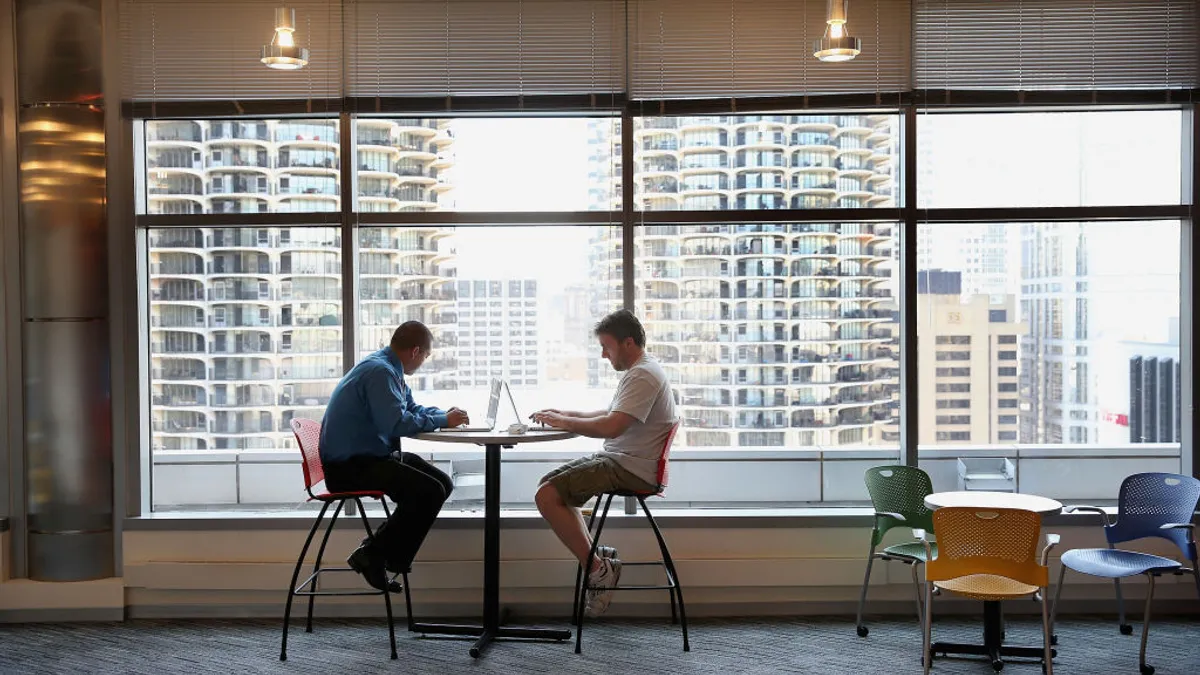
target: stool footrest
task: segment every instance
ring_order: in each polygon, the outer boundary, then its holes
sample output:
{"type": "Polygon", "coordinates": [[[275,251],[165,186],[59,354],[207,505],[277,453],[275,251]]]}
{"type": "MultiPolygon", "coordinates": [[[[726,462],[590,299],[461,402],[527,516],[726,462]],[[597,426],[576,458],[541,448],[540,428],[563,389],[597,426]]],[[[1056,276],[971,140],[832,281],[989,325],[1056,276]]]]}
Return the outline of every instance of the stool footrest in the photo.
{"type": "Polygon", "coordinates": [[[300,596],[372,596],[385,595],[384,591],[375,590],[367,591],[298,591],[293,591],[293,595],[300,596]]]}
{"type": "Polygon", "coordinates": [[[625,586],[619,586],[601,589],[588,586],[587,590],[623,591],[626,590],[669,590],[679,587],[675,584],[668,585],[647,585],[625,586]]]}

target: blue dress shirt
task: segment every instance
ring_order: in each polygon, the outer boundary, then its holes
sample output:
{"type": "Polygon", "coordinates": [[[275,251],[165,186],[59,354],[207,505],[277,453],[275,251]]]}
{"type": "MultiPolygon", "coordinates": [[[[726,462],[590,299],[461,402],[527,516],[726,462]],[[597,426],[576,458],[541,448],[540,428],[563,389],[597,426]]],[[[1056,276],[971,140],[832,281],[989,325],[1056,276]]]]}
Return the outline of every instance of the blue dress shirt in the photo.
{"type": "Polygon", "coordinates": [[[388,457],[393,449],[393,440],[435,430],[447,426],[447,413],[437,408],[420,406],[413,402],[410,389],[405,382],[402,364],[388,346],[362,360],[345,375],[333,391],[322,422],[320,442],[320,455],[323,463],[341,462],[360,457],[388,457]]]}

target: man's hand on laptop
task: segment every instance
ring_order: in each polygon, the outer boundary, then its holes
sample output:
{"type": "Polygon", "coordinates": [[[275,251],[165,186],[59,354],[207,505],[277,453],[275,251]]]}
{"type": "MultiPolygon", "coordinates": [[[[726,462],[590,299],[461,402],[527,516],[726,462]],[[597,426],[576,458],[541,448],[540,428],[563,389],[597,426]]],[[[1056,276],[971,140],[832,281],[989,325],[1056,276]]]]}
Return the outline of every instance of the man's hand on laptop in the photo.
{"type": "Polygon", "coordinates": [[[563,415],[560,411],[552,409],[547,409],[533,413],[530,417],[533,421],[550,427],[559,428],[564,428],[564,419],[563,415]]]}
{"type": "Polygon", "coordinates": [[[465,424],[469,424],[469,417],[466,412],[456,407],[452,407],[447,412],[447,427],[450,428],[461,426],[465,424]]]}

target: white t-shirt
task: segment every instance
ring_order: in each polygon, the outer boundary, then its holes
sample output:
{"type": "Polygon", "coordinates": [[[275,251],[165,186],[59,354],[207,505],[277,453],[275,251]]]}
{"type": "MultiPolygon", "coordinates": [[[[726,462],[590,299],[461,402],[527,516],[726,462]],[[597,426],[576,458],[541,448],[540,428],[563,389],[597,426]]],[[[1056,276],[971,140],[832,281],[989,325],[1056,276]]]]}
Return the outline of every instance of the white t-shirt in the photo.
{"type": "Polygon", "coordinates": [[[599,455],[611,457],[624,468],[652,485],[657,484],[657,466],[667,437],[676,420],[675,404],[665,371],[651,355],[646,355],[626,371],[619,383],[609,411],[620,411],[632,416],[635,420],[626,431],[616,438],[606,440],[599,455]]]}

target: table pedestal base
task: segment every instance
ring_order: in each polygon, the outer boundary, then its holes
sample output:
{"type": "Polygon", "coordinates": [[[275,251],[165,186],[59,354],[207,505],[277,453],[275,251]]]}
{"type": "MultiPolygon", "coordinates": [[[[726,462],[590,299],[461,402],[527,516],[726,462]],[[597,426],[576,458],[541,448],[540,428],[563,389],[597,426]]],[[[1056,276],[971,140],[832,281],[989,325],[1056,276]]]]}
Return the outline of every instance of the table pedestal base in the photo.
{"type": "Polygon", "coordinates": [[[479,625],[422,623],[413,623],[410,630],[417,633],[437,635],[472,637],[477,638],[469,651],[470,655],[475,658],[480,657],[488,645],[497,639],[516,639],[565,641],[573,635],[570,630],[504,626],[486,627],[479,625]]]}
{"type": "MultiPolygon", "coordinates": [[[[932,643],[928,657],[932,658],[934,654],[946,655],[951,654],[989,657],[994,670],[999,671],[1003,668],[1004,662],[1003,657],[1011,657],[1028,658],[1042,660],[1045,651],[1041,647],[1010,645],[1003,645],[1005,634],[1001,603],[997,601],[985,601],[984,606],[984,621],[983,644],[970,644],[939,642],[932,643]]],[[[1056,656],[1056,650],[1051,649],[1052,658],[1056,656]]]]}

